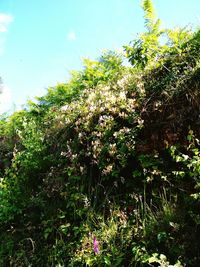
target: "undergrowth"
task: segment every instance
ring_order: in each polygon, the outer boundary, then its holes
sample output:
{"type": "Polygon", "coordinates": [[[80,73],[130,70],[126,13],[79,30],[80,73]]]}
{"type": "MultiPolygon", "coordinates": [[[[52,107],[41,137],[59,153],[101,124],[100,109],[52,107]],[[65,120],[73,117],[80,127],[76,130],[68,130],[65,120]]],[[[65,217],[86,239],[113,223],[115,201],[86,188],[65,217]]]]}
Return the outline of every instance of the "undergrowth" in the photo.
{"type": "Polygon", "coordinates": [[[111,51],[104,53],[97,61],[84,60],[84,71],[73,72],[71,79],[67,84],[59,84],[54,88],[49,88],[47,94],[33,102],[28,102],[24,110],[15,112],[10,116],[0,118],[0,172],[1,176],[0,189],[0,266],[46,266],[123,266],[198,267],[200,263],[200,219],[199,215],[200,207],[200,124],[199,61],[200,35],[199,31],[193,32],[186,29],[170,30],[161,28],[160,20],[156,18],[152,3],[148,0],[143,0],[143,6],[147,31],[125,47],[123,56],[111,51]],[[163,44],[163,35],[168,40],[163,44]],[[130,66],[124,63],[128,58],[130,66]]]}

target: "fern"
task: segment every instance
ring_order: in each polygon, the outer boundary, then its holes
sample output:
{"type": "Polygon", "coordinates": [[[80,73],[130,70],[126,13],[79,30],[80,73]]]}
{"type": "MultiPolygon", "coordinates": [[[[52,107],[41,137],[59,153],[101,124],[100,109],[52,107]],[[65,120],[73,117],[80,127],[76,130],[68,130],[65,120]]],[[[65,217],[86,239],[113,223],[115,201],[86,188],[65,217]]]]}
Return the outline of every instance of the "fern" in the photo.
{"type": "Polygon", "coordinates": [[[150,0],[143,0],[142,3],[142,7],[144,11],[145,25],[149,32],[157,32],[160,26],[160,20],[158,19],[156,19],[156,15],[155,10],[153,4],[154,3],[150,0]]]}

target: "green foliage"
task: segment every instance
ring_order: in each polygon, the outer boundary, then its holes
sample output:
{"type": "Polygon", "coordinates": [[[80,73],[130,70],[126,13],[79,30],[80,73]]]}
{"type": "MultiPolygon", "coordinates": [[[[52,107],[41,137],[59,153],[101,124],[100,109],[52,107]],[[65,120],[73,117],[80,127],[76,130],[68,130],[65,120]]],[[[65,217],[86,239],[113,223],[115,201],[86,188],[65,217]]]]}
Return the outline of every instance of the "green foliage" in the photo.
{"type": "Polygon", "coordinates": [[[103,53],[103,54],[98,61],[93,61],[88,59],[84,59],[83,62],[84,66],[84,70],[82,74],[82,82],[85,86],[86,87],[95,87],[99,84],[103,84],[114,83],[121,77],[122,77],[123,71],[124,69],[122,65],[122,59],[119,55],[114,52],[110,51],[108,51],[103,53]]]}
{"type": "MultiPolygon", "coordinates": [[[[132,65],[142,69],[151,69],[157,67],[163,67],[169,71],[171,70],[164,64],[168,65],[162,60],[169,60],[169,57],[175,56],[181,56],[185,53],[189,53],[189,47],[187,42],[193,37],[192,32],[186,28],[178,29],[161,29],[161,21],[158,19],[156,17],[153,5],[151,0],[144,0],[142,3],[143,9],[144,11],[145,25],[147,29],[147,32],[141,34],[138,39],[131,42],[129,46],[124,46],[127,56],[132,65]]],[[[182,64],[184,62],[181,60],[182,64]]]]}
{"type": "Polygon", "coordinates": [[[158,263],[160,267],[182,267],[183,265],[182,266],[179,260],[176,264],[172,265],[169,265],[169,261],[168,263],[167,258],[166,256],[162,254],[158,255],[156,252],[149,260],[149,263],[158,263]]]}
{"type": "Polygon", "coordinates": [[[199,63],[200,34],[191,32],[186,29],[170,30],[160,30],[160,22],[155,16],[152,1],[143,1],[143,6],[147,31],[125,49],[132,66],[126,67],[123,63],[124,58],[114,52],[107,51],[97,60],[85,59],[83,71],[73,72],[70,81],[48,89],[47,94],[38,98],[36,102],[28,102],[25,110],[17,112],[8,117],[2,117],[0,121],[0,166],[1,170],[0,191],[0,235],[2,242],[0,248],[0,266],[13,266],[158,266],[165,267],[198,266],[200,250],[199,242],[200,232],[199,202],[200,196],[200,163],[199,108],[200,104],[199,63]],[[161,36],[168,36],[164,45],[161,36]],[[94,248],[94,238],[98,248],[98,253],[94,248]]]}
{"type": "Polygon", "coordinates": [[[160,20],[157,20],[156,17],[155,10],[153,4],[151,0],[143,0],[142,5],[144,11],[145,25],[149,32],[157,32],[159,28],[160,22],[160,20]]]}
{"type": "Polygon", "coordinates": [[[41,115],[48,110],[53,107],[60,107],[66,104],[78,99],[82,93],[84,89],[89,88],[95,88],[99,84],[114,83],[124,75],[125,69],[122,65],[122,57],[118,54],[114,52],[110,51],[105,51],[97,62],[89,59],[84,59],[83,61],[84,69],[81,71],[71,71],[71,78],[68,83],[57,84],[55,87],[48,88],[47,95],[40,97],[36,97],[37,103],[33,102],[29,102],[29,107],[32,111],[41,115]]]}
{"type": "Polygon", "coordinates": [[[161,23],[159,19],[156,19],[156,17],[153,5],[151,0],[145,0],[142,2],[142,6],[144,11],[145,25],[147,29],[146,33],[141,34],[139,39],[132,42],[131,46],[126,46],[124,47],[127,54],[127,56],[132,65],[144,69],[147,65],[151,66],[153,62],[155,66],[155,61],[159,58],[162,53],[162,50],[165,48],[159,42],[160,37],[164,34],[164,30],[160,29],[160,25],[161,23]]]}

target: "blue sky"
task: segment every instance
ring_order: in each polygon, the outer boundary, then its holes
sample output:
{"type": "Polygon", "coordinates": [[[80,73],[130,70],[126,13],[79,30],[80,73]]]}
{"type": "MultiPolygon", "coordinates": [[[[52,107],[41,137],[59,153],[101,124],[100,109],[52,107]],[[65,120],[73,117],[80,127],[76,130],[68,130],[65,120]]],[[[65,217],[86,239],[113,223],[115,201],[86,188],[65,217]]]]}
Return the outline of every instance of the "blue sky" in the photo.
{"type": "MultiPolygon", "coordinates": [[[[6,111],[10,109],[14,103],[19,106],[25,103],[27,99],[45,93],[47,87],[55,85],[60,82],[65,82],[69,77],[69,71],[74,69],[78,70],[82,68],[81,58],[88,57],[95,60],[101,53],[102,49],[118,49],[136,37],[136,34],[144,30],[143,13],[140,0],[28,0],[0,0],[0,75],[3,81],[3,93],[0,97],[0,112],[6,111]]],[[[200,24],[200,0],[153,0],[158,16],[166,27],[184,26],[189,24],[194,27],[200,24]]]]}

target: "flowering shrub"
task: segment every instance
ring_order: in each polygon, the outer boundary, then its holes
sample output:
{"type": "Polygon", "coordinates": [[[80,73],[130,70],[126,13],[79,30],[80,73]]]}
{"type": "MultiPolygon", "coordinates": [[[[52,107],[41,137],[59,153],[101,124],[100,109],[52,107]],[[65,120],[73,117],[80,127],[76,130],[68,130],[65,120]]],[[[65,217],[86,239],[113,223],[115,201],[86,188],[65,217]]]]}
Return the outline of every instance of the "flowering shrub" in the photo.
{"type": "Polygon", "coordinates": [[[7,118],[2,118],[0,125],[1,169],[0,192],[0,235],[2,242],[0,246],[0,266],[158,266],[198,266],[200,251],[199,241],[200,231],[199,204],[200,171],[199,148],[199,109],[200,105],[199,84],[199,31],[193,33],[183,30],[175,31],[159,29],[160,22],[155,17],[150,0],[144,0],[143,4],[147,32],[125,49],[127,58],[134,65],[126,67],[123,63],[123,57],[111,52],[104,53],[98,61],[84,60],[84,69],[79,72],[73,72],[71,80],[65,84],[59,84],[54,88],[49,88],[45,96],[37,98],[37,102],[29,102],[25,110],[18,112],[7,118]],[[165,33],[169,38],[166,44],[160,44],[159,37],[165,33]]]}

